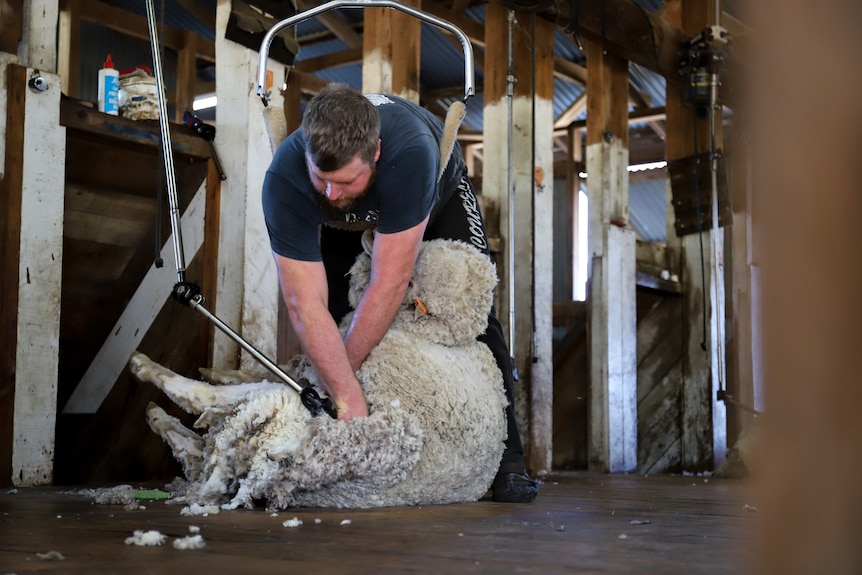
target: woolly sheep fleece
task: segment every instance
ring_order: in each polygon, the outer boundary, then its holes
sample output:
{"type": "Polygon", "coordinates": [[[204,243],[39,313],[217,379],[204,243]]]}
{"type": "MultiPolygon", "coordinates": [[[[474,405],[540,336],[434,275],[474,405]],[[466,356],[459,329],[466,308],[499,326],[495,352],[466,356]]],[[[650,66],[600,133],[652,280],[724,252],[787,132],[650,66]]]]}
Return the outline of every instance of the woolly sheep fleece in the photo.
{"type": "MultiPolygon", "coordinates": [[[[475,339],[485,330],[497,279],[492,261],[470,245],[448,240],[423,242],[408,291],[391,328],[357,373],[368,400],[370,416],[345,422],[322,416],[312,418],[295,392],[283,383],[256,380],[247,372],[200,371],[221,386],[184,378],[136,352],[130,360],[131,371],[142,381],[156,384],[176,404],[199,417],[193,427],[206,430],[203,435],[183,427],[179,421],[151,402],[146,413],[149,424],[170,446],[176,459],[181,463],[188,483],[183,493],[175,493],[181,503],[220,504],[226,509],[253,506],[253,500],[266,500],[268,508],[305,507],[363,508],[476,501],[488,490],[501,460],[506,436],[505,395],[500,372],[488,347],[475,339]],[[428,313],[421,313],[415,300],[422,301],[428,313]]],[[[370,258],[362,253],[351,270],[349,302],[355,306],[370,278],[370,258]]],[[[314,369],[299,355],[285,368],[295,379],[316,384],[314,369]]],[[[349,325],[350,315],[343,320],[342,331],[349,325]]]]}

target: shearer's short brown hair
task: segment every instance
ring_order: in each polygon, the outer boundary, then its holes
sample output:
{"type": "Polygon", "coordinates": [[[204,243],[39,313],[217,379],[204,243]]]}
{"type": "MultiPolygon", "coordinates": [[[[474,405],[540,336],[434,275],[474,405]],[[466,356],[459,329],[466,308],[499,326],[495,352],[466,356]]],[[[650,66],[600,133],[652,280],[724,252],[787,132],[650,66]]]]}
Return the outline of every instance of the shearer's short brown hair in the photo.
{"type": "Polygon", "coordinates": [[[323,88],[307,105],[302,121],[302,129],[306,153],[317,168],[325,172],[335,171],[346,165],[357,155],[369,165],[373,165],[380,136],[380,118],[376,107],[358,91],[344,84],[333,83],[323,88]]]}

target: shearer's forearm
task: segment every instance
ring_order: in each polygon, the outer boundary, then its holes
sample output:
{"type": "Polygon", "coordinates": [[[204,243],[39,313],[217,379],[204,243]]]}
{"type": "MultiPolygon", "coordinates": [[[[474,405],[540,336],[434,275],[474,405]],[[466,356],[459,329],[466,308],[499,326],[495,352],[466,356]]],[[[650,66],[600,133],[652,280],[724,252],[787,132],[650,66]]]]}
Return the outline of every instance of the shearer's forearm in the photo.
{"type": "Polygon", "coordinates": [[[393,285],[383,285],[371,283],[364,294],[354,314],[344,339],[344,344],[350,365],[354,371],[358,371],[362,364],[374,348],[378,344],[390,327],[407,290],[408,281],[404,281],[393,285]]]}
{"type": "Polygon", "coordinates": [[[345,337],[345,345],[350,363],[354,370],[358,370],[369,354],[380,341],[388,330],[402,302],[409,284],[428,220],[427,216],[422,222],[401,232],[386,234],[375,234],[372,251],[372,261],[370,281],[358,305],[345,337]]]}
{"type": "Polygon", "coordinates": [[[275,258],[279,271],[279,277],[289,317],[304,352],[314,368],[322,384],[334,402],[340,419],[349,419],[353,417],[367,415],[367,405],[360,385],[350,364],[341,335],[328,309],[327,302],[327,288],[325,270],[321,262],[308,262],[289,259],[276,254],[275,258]]]}
{"type": "Polygon", "coordinates": [[[315,370],[321,382],[337,408],[339,418],[346,419],[361,415],[367,415],[367,406],[361,386],[349,362],[345,346],[336,325],[327,309],[319,306],[294,307],[289,305],[290,318],[305,353],[315,370]]]}

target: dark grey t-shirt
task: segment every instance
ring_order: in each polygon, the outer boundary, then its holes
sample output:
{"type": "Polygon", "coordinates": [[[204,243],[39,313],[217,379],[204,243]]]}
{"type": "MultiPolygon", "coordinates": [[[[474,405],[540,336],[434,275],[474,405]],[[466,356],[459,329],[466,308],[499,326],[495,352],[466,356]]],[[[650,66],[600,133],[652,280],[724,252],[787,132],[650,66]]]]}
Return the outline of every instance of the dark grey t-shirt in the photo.
{"type": "Polygon", "coordinates": [[[349,212],[341,215],[336,219],[322,208],[323,197],[313,186],[307,172],[302,135],[299,130],[290,135],[278,148],[265,178],[262,193],[263,210],[273,251],[285,257],[306,261],[322,261],[317,229],[323,224],[350,229],[376,228],[379,233],[395,233],[414,227],[430,214],[433,222],[435,208],[443,205],[457,187],[465,167],[460,150],[456,144],[446,170],[438,183],[440,159],[439,143],[443,128],[442,122],[426,110],[406,100],[390,95],[372,94],[366,96],[378,109],[381,119],[381,150],[375,179],[367,194],[356,202],[349,212]]]}

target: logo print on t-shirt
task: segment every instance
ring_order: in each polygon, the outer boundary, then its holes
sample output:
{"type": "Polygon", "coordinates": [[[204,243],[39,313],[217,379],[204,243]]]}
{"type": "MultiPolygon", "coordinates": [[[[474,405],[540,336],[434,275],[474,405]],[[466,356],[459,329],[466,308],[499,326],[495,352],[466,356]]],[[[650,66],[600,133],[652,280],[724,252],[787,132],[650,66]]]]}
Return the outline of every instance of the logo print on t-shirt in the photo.
{"type": "Polygon", "coordinates": [[[394,102],[384,94],[364,94],[365,98],[369,100],[374,106],[379,106],[383,104],[393,104],[394,102]]]}

